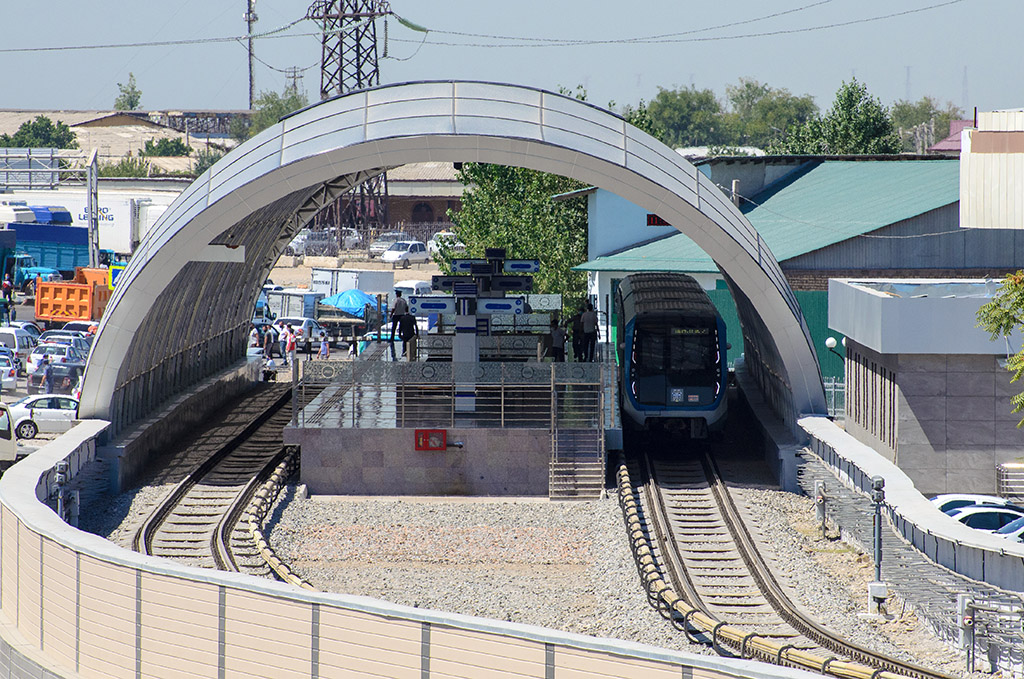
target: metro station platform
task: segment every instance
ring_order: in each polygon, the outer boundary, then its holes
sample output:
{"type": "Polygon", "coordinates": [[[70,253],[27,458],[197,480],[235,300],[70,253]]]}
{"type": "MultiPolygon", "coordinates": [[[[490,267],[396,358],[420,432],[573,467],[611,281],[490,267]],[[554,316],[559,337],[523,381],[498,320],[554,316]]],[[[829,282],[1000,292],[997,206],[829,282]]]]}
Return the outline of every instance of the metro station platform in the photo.
{"type": "Polygon", "coordinates": [[[306,361],[302,378],[296,387],[296,398],[307,405],[296,411],[291,425],[285,429],[285,442],[302,447],[301,481],[315,494],[366,495],[433,495],[598,497],[603,489],[605,460],[605,432],[608,416],[607,384],[615,369],[600,363],[490,362],[470,363],[375,361],[306,361]]]}

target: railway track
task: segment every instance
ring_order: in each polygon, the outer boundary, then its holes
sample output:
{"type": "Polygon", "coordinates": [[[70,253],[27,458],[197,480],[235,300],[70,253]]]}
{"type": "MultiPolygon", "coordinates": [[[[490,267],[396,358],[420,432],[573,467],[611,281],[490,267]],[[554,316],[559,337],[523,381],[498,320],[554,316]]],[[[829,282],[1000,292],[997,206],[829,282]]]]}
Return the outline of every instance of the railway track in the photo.
{"type": "Polygon", "coordinates": [[[291,417],[291,392],[287,386],[274,386],[239,404],[216,425],[177,453],[169,466],[178,470],[178,479],[171,489],[150,511],[135,531],[132,542],[133,549],[144,554],[181,560],[193,565],[265,576],[271,571],[239,521],[256,491],[278,465],[297,454],[296,448],[281,444],[281,431],[291,417]]]}
{"type": "Polygon", "coordinates": [[[639,456],[621,464],[618,472],[620,496],[634,554],[650,602],[691,638],[714,645],[720,653],[758,659],[852,679],[907,676],[922,679],[949,679],[946,675],[878,653],[837,636],[817,623],[789,598],[763,559],[711,457],[705,453],[688,459],[639,456]]]}

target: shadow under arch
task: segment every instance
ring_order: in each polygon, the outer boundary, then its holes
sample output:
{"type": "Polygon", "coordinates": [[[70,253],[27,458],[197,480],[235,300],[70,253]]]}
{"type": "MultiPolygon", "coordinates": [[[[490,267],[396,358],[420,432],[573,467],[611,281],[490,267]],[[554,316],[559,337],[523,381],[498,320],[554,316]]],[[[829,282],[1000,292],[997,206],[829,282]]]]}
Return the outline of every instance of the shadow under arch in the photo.
{"type": "Polygon", "coordinates": [[[187,188],[162,216],[121,275],[93,346],[85,377],[79,417],[111,420],[111,436],[148,414],[174,394],[242,358],[254,301],[270,269],[294,234],[325,203],[349,187],[390,168],[414,162],[483,162],[524,167],[571,177],[608,190],[658,215],[687,235],[715,260],[733,291],[744,332],[746,363],[771,405],[792,426],[798,413],[826,413],[820,370],[801,311],[779,265],[754,228],[711,181],[671,149],[608,111],[562,95],[515,85],[444,80],[387,85],[326,100],[287,117],[228,154],[187,188]]]}

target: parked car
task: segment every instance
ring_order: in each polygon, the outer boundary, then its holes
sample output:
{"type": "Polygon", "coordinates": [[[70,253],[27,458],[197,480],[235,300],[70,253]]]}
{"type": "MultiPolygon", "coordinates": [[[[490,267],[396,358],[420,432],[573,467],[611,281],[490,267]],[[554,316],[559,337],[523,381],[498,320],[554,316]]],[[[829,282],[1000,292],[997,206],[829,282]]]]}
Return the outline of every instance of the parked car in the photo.
{"type": "Polygon", "coordinates": [[[21,439],[33,439],[39,432],[60,433],[70,430],[77,418],[79,401],[70,396],[45,394],[25,397],[10,406],[11,416],[14,423],[15,436],[21,439]]]}
{"type": "Polygon", "coordinates": [[[0,388],[12,390],[17,389],[17,376],[18,372],[17,367],[13,359],[9,356],[0,356],[0,388]]]}
{"type": "Polygon", "coordinates": [[[426,263],[430,261],[431,257],[427,250],[426,245],[419,241],[398,241],[391,245],[381,256],[382,261],[386,263],[391,263],[393,268],[400,266],[407,269],[413,263],[426,263]]]}
{"type": "Polygon", "coordinates": [[[31,375],[37,371],[44,356],[49,358],[53,364],[66,363],[84,363],[87,356],[71,345],[45,342],[34,347],[28,361],[27,372],[31,375]]]}
{"type": "Polygon", "coordinates": [[[37,341],[39,337],[42,333],[42,329],[34,323],[30,321],[12,321],[8,324],[12,327],[16,327],[21,329],[28,333],[37,341]]]}
{"type": "MultiPolygon", "coordinates": [[[[85,364],[80,362],[73,363],[53,363],[52,369],[54,384],[52,393],[59,394],[73,394],[80,381],[85,369],[85,364]]],[[[26,389],[29,394],[45,393],[44,370],[37,370],[28,374],[26,389]]]]}
{"type": "Polygon", "coordinates": [[[995,496],[978,494],[942,494],[929,499],[942,512],[947,513],[951,510],[969,506],[1014,506],[1009,500],[995,496]]]}
{"type": "Polygon", "coordinates": [[[349,250],[358,248],[362,246],[362,237],[356,229],[347,227],[341,229],[341,244],[343,249],[349,250]]]}
{"type": "Polygon", "coordinates": [[[20,328],[7,326],[9,327],[0,327],[0,343],[14,351],[16,358],[20,365],[19,369],[24,372],[27,368],[29,355],[36,344],[36,340],[27,332],[20,328]]]}
{"type": "Polygon", "coordinates": [[[98,325],[98,321],[72,321],[65,324],[61,329],[67,331],[75,331],[84,333],[86,337],[93,335],[98,325]]]}
{"type": "Polygon", "coordinates": [[[403,232],[387,232],[379,235],[370,245],[368,251],[369,257],[381,256],[386,251],[395,243],[399,241],[406,241],[411,240],[411,236],[403,232]]]}
{"type": "Polygon", "coordinates": [[[281,317],[276,321],[283,321],[286,326],[290,324],[297,333],[296,352],[305,352],[307,339],[310,343],[310,348],[315,354],[319,349],[319,339],[320,335],[324,330],[315,319],[300,317],[281,317]]]}
{"type": "Polygon", "coordinates": [[[309,229],[302,229],[289,243],[286,247],[284,254],[287,255],[305,255],[305,243],[309,233],[309,229]]]}
{"type": "Polygon", "coordinates": [[[1012,522],[1024,517],[1024,510],[1015,508],[986,505],[976,505],[963,507],[946,511],[947,515],[969,527],[989,532],[993,532],[1012,522]]]}
{"type": "Polygon", "coordinates": [[[441,243],[445,243],[450,252],[463,252],[466,248],[465,244],[460,241],[455,233],[450,231],[442,231],[434,234],[427,244],[428,252],[432,255],[439,254],[441,243]]]}
{"type": "Polygon", "coordinates": [[[995,531],[995,534],[1011,540],[1015,542],[1020,542],[1024,543],[1024,518],[1020,518],[1010,523],[995,531]]]}

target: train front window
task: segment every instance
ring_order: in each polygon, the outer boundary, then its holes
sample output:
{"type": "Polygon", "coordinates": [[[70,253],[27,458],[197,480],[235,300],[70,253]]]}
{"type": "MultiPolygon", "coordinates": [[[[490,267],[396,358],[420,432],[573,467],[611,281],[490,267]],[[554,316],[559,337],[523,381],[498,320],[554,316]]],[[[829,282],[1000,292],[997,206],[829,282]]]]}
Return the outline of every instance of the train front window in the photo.
{"type": "Polygon", "coordinates": [[[713,386],[718,378],[720,358],[717,341],[717,329],[712,319],[642,319],[636,328],[633,359],[635,373],[638,378],[662,375],[674,386],[713,386]]]}

